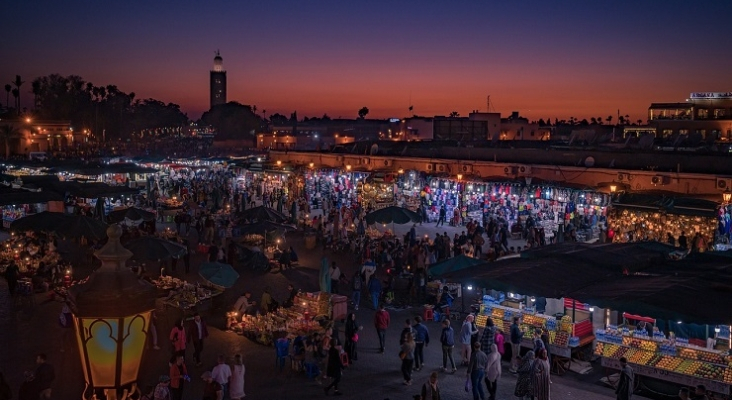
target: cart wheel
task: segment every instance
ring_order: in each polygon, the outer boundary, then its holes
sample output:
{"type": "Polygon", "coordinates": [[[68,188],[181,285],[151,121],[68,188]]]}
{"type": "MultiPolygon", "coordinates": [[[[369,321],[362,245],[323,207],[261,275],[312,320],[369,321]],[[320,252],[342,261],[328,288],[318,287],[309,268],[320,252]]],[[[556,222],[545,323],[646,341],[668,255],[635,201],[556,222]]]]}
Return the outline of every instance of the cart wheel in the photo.
{"type": "MultiPolygon", "coordinates": [[[[604,373],[608,383],[612,388],[617,388],[617,386],[619,378],[613,378],[613,377],[617,372],[616,370],[605,367],[604,369],[604,373]]],[[[637,376],[636,377],[635,381],[638,381],[637,376]]]]}

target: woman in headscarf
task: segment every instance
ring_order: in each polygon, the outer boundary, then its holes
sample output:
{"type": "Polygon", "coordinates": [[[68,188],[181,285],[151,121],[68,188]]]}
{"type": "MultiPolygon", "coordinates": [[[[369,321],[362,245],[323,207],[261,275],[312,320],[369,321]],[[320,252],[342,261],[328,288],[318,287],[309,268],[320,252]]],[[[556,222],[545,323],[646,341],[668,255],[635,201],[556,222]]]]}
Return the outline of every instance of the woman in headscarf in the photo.
{"type": "Polygon", "coordinates": [[[533,395],[532,377],[531,375],[533,364],[535,360],[535,354],[533,351],[529,351],[519,360],[518,377],[515,388],[514,395],[520,399],[530,399],[533,395]]]}
{"type": "Polygon", "coordinates": [[[345,325],[345,351],[348,355],[350,361],[356,361],[358,357],[357,352],[358,331],[363,328],[357,323],[355,313],[349,313],[345,325]]]}
{"type": "Polygon", "coordinates": [[[485,381],[487,387],[489,398],[491,400],[496,400],[497,382],[501,375],[502,370],[501,365],[501,355],[498,351],[498,348],[496,344],[491,344],[491,351],[488,355],[488,362],[486,366],[485,381]]]}
{"type": "Polygon", "coordinates": [[[550,366],[547,353],[545,349],[538,350],[532,369],[532,382],[534,397],[537,400],[550,400],[550,386],[551,382],[550,373],[550,366]]]}

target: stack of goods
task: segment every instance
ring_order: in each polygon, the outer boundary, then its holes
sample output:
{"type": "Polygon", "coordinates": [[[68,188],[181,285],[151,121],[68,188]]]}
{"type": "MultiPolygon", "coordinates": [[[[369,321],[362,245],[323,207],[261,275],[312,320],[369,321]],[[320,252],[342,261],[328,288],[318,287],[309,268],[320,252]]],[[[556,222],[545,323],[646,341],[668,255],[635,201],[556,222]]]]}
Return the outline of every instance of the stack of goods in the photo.
{"type": "Polygon", "coordinates": [[[199,285],[194,285],[187,283],[170,292],[164,302],[170,306],[183,309],[191,308],[201,302],[221,294],[222,292],[215,289],[203,287],[199,285]]]}
{"type": "Polygon", "coordinates": [[[181,288],[186,285],[186,281],[170,276],[161,276],[156,280],[151,281],[158,289],[165,290],[175,290],[181,288]]]}
{"type": "Polygon", "coordinates": [[[286,337],[288,333],[288,318],[281,309],[264,315],[253,316],[249,315],[244,315],[240,324],[232,327],[233,332],[240,333],[261,344],[266,345],[273,345],[275,339],[286,337]]]}
{"type": "Polygon", "coordinates": [[[617,359],[624,356],[633,364],[646,366],[708,380],[732,384],[732,358],[724,353],[667,339],[659,340],[649,338],[647,334],[635,336],[633,331],[626,335],[622,335],[623,330],[611,328],[601,335],[596,336],[598,340],[595,349],[595,354],[606,358],[617,359]]]}
{"type": "Polygon", "coordinates": [[[331,315],[331,297],[330,293],[323,292],[311,293],[303,293],[301,292],[296,295],[293,306],[291,307],[289,311],[300,315],[305,319],[329,319],[331,315]]]}

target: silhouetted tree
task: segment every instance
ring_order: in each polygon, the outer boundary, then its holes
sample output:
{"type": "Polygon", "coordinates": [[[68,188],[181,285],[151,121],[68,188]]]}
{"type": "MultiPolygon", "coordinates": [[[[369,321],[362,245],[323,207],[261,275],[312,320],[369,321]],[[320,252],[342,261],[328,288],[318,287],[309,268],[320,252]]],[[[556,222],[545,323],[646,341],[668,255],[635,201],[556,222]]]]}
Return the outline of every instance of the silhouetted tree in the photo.
{"type": "Polygon", "coordinates": [[[606,119],[606,120],[608,124],[609,125],[613,124],[612,123],[613,118],[612,115],[609,115],[606,119]]]}
{"type": "Polygon", "coordinates": [[[326,121],[330,121],[331,119],[327,114],[323,114],[322,118],[321,119],[321,120],[326,121]]]}
{"type": "Polygon", "coordinates": [[[597,124],[597,121],[595,117],[592,117],[591,120],[591,124],[597,124]]]}
{"type": "Polygon", "coordinates": [[[6,84],[4,87],[6,91],[6,108],[9,108],[9,98],[12,88],[13,87],[9,84],[6,84]]]}
{"type": "Polygon", "coordinates": [[[449,115],[450,118],[456,118],[460,116],[460,114],[456,111],[452,111],[449,115]]]}
{"type": "Polygon", "coordinates": [[[20,87],[26,82],[22,81],[22,80],[20,75],[16,75],[15,79],[12,83],[15,87],[15,92],[17,92],[17,95],[14,94],[14,95],[16,99],[16,108],[19,116],[21,107],[20,105],[21,103],[20,94],[20,87]]]}
{"type": "Polygon", "coordinates": [[[369,108],[367,107],[362,107],[358,112],[358,117],[361,119],[365,119],[365,118],[369,113],[369,108]]]}
{"type": "Polygon", "coordinates": [[[284,124],[288,122],[288,118],[284,115],[277,113],[271,115],[270,119],[271,123],[276,125],[280,125],[284,124]]]}
{"type": "Polygon", "coordinates": [[[261,120],[254,113],[251,107],[247,105],[243,105],[237,102],[227,102],[229,103],[217,105],[202,115],[201,120],[204,124],[212,126],[217,130],[217,139],[241,139],[254,140],[254,134],[261,124],[261,120]]]}

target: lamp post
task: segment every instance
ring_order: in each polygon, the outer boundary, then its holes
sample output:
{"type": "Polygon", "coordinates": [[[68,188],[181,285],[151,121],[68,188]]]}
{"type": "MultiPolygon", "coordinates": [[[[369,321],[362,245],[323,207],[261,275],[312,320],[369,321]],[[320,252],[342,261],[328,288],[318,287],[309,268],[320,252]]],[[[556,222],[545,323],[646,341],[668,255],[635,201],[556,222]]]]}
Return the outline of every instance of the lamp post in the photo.
{"type": "Polygon", "coordinates": [[[457,174],[457,182],[458,196],[458,200],[456,205],[458,209],[458,218],[456,222],[455,220],[455,226],[459,226],[460,222],[462,218],[462,205],[463,201],[462,197],[463,197],[462,185],[461,183],[463,176],[462,174],[457,174]]]}
{"type": "Polygon", "coordinates": [[[125,263],[133,254],[122,246],[119,240],[123,230],[117,225],[112,225],[107,229],[108,243],[94,254],[102,262],[102,266],[90,276],[87,283],[71,287],[70,292],[75,329],[86,385],[82,398],[90,399],[102,393],[109,400],[124,400],[134,396],[139,396],[139,390],[136,383],[144,352],[151,319],[151,314],[155,307],[156,290],[153,286],[141,280],[129,269],[125,267],[125,263]]]}

